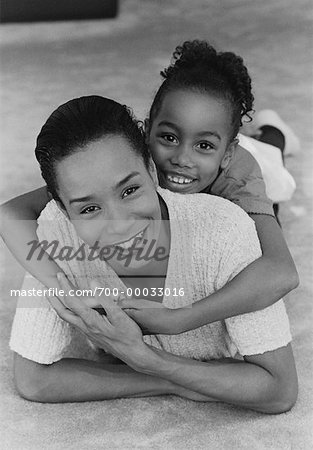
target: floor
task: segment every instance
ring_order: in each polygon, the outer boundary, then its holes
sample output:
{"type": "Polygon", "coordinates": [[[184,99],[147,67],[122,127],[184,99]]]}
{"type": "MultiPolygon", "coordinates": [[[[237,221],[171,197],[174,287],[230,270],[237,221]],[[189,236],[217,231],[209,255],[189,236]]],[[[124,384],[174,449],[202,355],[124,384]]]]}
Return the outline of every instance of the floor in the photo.
{"type": "Polygon", "coordinates": [[[174,47],[188,38],[205,38],[221,49],[233,50],[243,56],[253,78],[257,109],[268,108],[276,109],[302,139],[301,155],[287,159],[287,166],[297,181],[297,190],[292,200],[283,206],[281,216],[283,229],[300,274],[301,286],[285,299],[294,338],[294,351],[298,369],[300,388],[299,400],[291,412],[278,416],[265,416],[225,405],[196,403],[172,397],[166,397],[79,404],[56,405],[32,404],[22,400],[16,394],[12,381],[12,356],[7,347],[16,299],[9,297],[9,290],[19,287],[24,273],[1,243],[0,372],[1,414],[0,421],[3,449],[101,448],[210,449],[230,448],[309,449],[312,444],[312,294],[312,200],[313,196],[312,99],[312,3],[308,0],[264,0],[260,2],[245,0],[156,0],[123,0],[117,20],[2,25],[0,29],[1,45],[0,115],[1,119],[1,202],[42,184],[39,171],[33,153],[36,136],[50,112],[59,104],[76,96],[94,93],[111,97],[132,106],[140,119],[146,116],[154,93],[160,82],[159,71],[167,65],[174,47]]]}

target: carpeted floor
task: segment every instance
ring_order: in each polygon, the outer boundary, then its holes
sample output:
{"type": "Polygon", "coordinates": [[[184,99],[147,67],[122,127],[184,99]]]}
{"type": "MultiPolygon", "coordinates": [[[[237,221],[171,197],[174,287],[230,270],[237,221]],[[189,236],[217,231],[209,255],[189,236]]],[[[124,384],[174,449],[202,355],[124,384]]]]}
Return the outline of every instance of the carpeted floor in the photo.
{"type": "Polygon", "coordinates": [[[29,403],[17,397],[12,380],[12,355],[7,347],[16,299],[9,297],[9,290],[19,287],[24,273],[1,244],[1,296],[0,411],[1,449],[140,449],[312,449],[312,305],[312,141],[312,46],[310,38],[312,31],[312,5],[310,0],[264,0],[260,2],[245,0],[144,0],[121,1],[120,16],[115,20],[47,24],[1,25],[1,174],[2,184],[1,201],[42,184],[33,153],[35,138],[47,116],[58,104],[76,96],[95,93],[112,97],[134,107],[139,117],[145,117],[154,92],[160,81],[158,73],[168,62],[173,48],[185,39],[198,37],[209,39],[220,48],[234,50],[243,56],[253,76],[257,108],[274,108],[291,124],[302,140],[302,152],[298,157],[287,159],[287,165],[297,181],[298,188],[293,200],[281,208],[283,229],[298,267],[302,285],[286,299],[294,340],[294,351],[298,369],[300,387],[299,400],[291,412],[278,416],[268,416],[221,404],[203,404],[172,397],[129,399],[92,403],[54,405],[29,403]]]}

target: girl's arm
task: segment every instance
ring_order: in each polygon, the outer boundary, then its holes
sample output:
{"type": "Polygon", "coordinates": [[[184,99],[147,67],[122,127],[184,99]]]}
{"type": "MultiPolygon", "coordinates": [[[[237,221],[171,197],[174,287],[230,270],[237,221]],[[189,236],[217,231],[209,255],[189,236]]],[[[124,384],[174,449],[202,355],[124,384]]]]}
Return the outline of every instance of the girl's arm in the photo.
{"type": "Polygon", "coordinates": [[[50,200],[46,187],[43,187],[17,197],[0,206],[1,218],[1,224],[0,233],[5,243],[14,256],[27,271],[49,288],[58,288],[59,286],[55,275],[62,270],[58,266],[40,246],[33,254],[31,258],[29,258],[31,247],[30,242],[39,240],[36,233],[37,227],[37,220],[41,212],[50,200]],[[39,253],[41,257],[37,259],[39,253]]]}
{"type": "Polygon", "coordinates": [[[223,320],[230,317],[263,309],[273,304],[299,285],[299,280],[296,268],[280,228],[274,217],[263,214],[256,214],[251,216],[254,219],[263,254],[260,258],[255,260],[224,286],[213,294],[194,303],[191,307],[172,310],[166,308],[160,309],[152,308],[151,302],[144,305],[144,301],[139,303],[135,300],[126,300],[122,302],[122,306],[127,312],[148,334],[177,334],[188,331],[213,322],[223,320]]]}
{"type": "Polygon", "coordinates": [[[255,223],[263,254],[259,259],[255,260],[224,286],[219,290],[208,297],[196,302],[189,311],[188,326],[183,331],[195,328],[216,321],[230,317],[263,309],[270,306],[297,287],[299,283],[299,279],[295,265],[280,228],[274,217],[267,215],[251,215],[255,223]]]}

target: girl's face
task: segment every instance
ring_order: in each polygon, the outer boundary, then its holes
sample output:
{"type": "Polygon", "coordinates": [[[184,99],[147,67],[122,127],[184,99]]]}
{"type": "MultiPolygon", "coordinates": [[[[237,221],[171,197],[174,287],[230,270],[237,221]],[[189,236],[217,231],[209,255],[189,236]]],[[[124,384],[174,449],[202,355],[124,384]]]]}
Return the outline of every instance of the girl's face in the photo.
{"type": "Polygon", "coordinates": [[[217,176],[220,168],[225,168],[229,162],[237,141],[228,142],[232,131],[231,124],[230,104],[225,100],[209,94],[196,93],[186,90],[176,90],[165,95],[159,112],[148,128],[148,141],[151,153],[158,170],[159,180],[161,186],[172,191],[184,193],[193,193],[200,192],[212,184],[217,176]]]}
{"type": "Polygon", "coordinates": [[[106,249],[107,258],[110,250],[111,266],[116,259],[117,253],[122,251],[125,257],[135,255],[138,249],[145,247],[145,240],[149,243],[152,239],[156,239],[158,235],[161,216],[160,204],[154,183],[141,157],[136,154],[126,139],[118,136],[108,136],[86,145],[82,150],[75,153],[60,161],[56,167],[56,174],[58,186],[58,193],[68,216],[82,240],[91,246],[97,243],[98,247],[106,249]],[[133,245],[135,240],[137,245],[135,250],[133,245]]]}

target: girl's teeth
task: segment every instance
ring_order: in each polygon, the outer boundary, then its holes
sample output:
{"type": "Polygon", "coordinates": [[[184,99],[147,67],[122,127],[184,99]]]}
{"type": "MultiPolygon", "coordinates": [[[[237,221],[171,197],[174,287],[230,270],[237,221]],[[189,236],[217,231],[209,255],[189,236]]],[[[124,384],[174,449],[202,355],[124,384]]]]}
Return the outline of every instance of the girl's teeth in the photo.
{"type": "Polygon", "coordinates": [[[167,177],[169,181],[174,182],[180,184],[189,184],[193,182],[194,180],[183,177],[179,177],[170,175],[167,176],[169,177],[167,177]]]}

